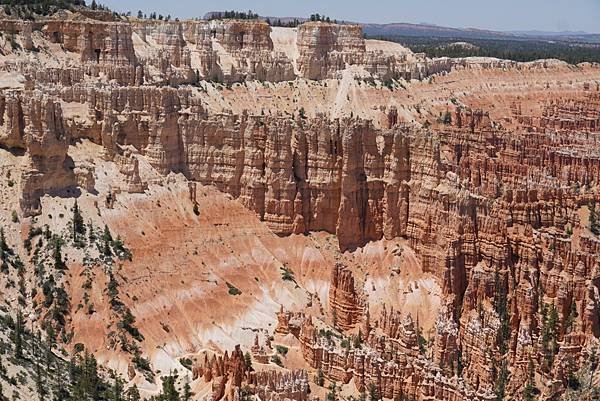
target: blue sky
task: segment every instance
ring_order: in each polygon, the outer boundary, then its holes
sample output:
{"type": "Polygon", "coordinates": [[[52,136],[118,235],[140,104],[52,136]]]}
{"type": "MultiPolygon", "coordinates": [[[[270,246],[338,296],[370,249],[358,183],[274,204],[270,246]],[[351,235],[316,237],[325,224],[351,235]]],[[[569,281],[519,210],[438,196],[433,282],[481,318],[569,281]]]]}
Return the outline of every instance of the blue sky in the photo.
{"type": "Polygon", "coordinates": [[[585,31],[600,34],[600,0],[398,0],[256,0],[252,1],[234,0],[207,1],[203,0],[99,0],[99,2],[119,11],[131,11],[135,13],[139,9],[147,13],[152,11],[181,18],[201,16],[210,11],[230,9],[241,10],[251,9],[261,15],[282,16],[307,16],[313,13],[325,14],[333,18],[362,22],[390,22],[431,23],[439,25],[455,27],[469,27],[498,30],[506,30],[585,31]]]}

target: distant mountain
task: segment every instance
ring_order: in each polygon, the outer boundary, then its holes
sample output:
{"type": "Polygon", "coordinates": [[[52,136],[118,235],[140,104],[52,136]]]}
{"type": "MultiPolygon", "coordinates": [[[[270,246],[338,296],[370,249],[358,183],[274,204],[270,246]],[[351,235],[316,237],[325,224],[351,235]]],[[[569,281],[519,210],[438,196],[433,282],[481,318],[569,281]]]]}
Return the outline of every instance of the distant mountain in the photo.
{"type": "Polygon", "coordinates": [[[553,40],[572,42],[580,42],[597,44],[600,43],[600,34],[591,34],[581,31],[565,31],[561,32],[539,31],[499,31],[471,28],[452,28],[429,24],[393,23],[387,24],[362,24],[365,34],[371,37],[386,37],[403,36],[441,38],[472,39],[515,40],[528,40],[537,39],[546,41],[553,40]]]}
{"type": "Polygon", "coordinates": [[[545,31],[515,31],[511,34],[533,38],[554,39],[566,41],[572,41],[579,42],[592,43],[596,44],[600,43],[600,34],[593,34],[582,31],[563,31],[559,32],[545,31]]]}
{"type": "Polygon", "coordinates": [[[362,24],[364,31],[367,36],[410,36],[427,37],[477,39],[503,39],[516,38],[514,34],[488,30],[469,28],[456,28],[444,27],[436,25],[426,24],[397,23],[379,24],[372,24],[362,24]]]}
{"type": "Polygon", "coordinates": [[[506,31],[512,34],[522,36],[520,35],[529,36],[548,36],[552,37],[569,36],[582,36],[591,35],[587,32],[583,31],[551,31],[529,30],[523,31],[506,31]]]}
{"type": "MultiPolygon", "coordinates": [[[[582,31],[563,31],[559,32],[534,30],[514,31],[498,31],[474,28],[456,28],[446,27],[428,23],[387,23],[383,24],[367,23],[360,23],[363,27],[364,32],[367,37],[393,37],[398,36],[444,38],[467,39],[517,40],[525,40],[538,39],[546,41],[553,40],[580,42],[597,44],[600,43],[600,34],[592,34],[582,31]]],[[[304,22],[309,19],[305,17],[290,17],[260,16],[259,18],[264,20],[268,19],[272,21],[279,20],[284,24],[295,20],[304,22]]],[[[213,11],[205,14],[204,19],[210,19],[222,12],[213,11]]],[[[338,21],[342,23],[355,23],[357,22],[345,21],[338,21]]]]}

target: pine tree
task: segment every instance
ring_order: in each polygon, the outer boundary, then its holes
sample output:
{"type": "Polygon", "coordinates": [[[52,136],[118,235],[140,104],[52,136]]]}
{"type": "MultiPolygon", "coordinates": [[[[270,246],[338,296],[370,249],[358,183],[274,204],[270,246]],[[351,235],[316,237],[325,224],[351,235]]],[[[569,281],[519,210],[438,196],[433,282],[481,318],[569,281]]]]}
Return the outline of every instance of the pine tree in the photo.
{"type": "Polygon", "coordinates": [[[15,347],[15,354],[16,358],[23,358],[23,332],[24,328],[23,321],[23,315],[20,309],[17,313],[17,318],[15,327],[14,332],[14,337],[13,339],[15,347]]]}
{"type": "Polygon", "coordinates": [[[444,115],[443,119],[443,123],[447,125],[451,124],[452,122],[452,117],[450,111],[447,110],[444,115]]]}
{"type": "Polygon", "coordinates": [[[329,401],[337,401],[338,399],[337,390],[337,386],[335,382],[332,382],[329,387],[329,392],[327,393],[326,400],[329,401]]]}
{"type": "Polygon", "coordinates": [[[7,251],[8,250],[8,246],[7,246],[5,237],[4,230],[3,228],[0,228],[0,258],[3,258],[3,253],[7,251]]]}
{"type": "Polygon", "coordinates": [[[91,219],[88,223],[88,230],[87,228],[88,234],[88,239],[90,244],[92,244],[96,239],[96,234],[94,233],[94,229],[91,219]]]}
{"type": "Polygon", "coordinates": [[[10,254],[10,249],[7,244],[3,228],[0,228],[0,263],[2,266],[2,270],[7,270],[8,268],[7,259],[10,254]]]}
{"type": "Polygon", "coordinates": [[[161,379],[163,379],[162,388],[163,386],[162,395],[162,400],[167,401],[179,401],[179,394],[175,386],[175,383],[177,376],[170,375],[161,379]]]}
{"type": "Polygon", "coordinates": [[[87,351],[86,350],[84,362],[84,367],[85,381],[87,385],[87,392],[92,399],[97,399],[99,380],[97,362],[95,356],[87,351]]]}
{"type": "Polygon", "coordinates": [[[48,336],[45,343],[45,355],[46,371],[50,371],[54,357],[54,355],[52,351],[53,345],[51,338],[48,336]]]}
{"type": "Polygon", "coordinates": [[[135,384],[127,390],[127,401],[140,401],[141,397],[138,389],[136,385],[135,384]]]}
{"type": "Polygon", "coordinates": [[[111,401],[122,401],[123,399],[123,382],[121,378],[115,374],[113,376],[113,387],[111,393],[111,401]]]}
{"type": "Polygon", "coordinates": [[[93,354],[91,354],[86,350],[83,358],[79,358],[80,360],[78,364],[72,359],[69,366],[69,370],[70,374],[73,391],[72,398],[74,400],[80,400],[90,399],[94,400],[98,399],[100,379],[98,375],[98,371],[97,362],[93,354]]]}
{"type": "Polygon", "coordinates": [[[252,368],[252,361],[251,354],[248,352],[246,352],[244,356],[244,360],[245,364],[247,370],[251,370],[252,368]]]}
{"type": "Polygon", "coordinates": [[[105,225],[104,231],[102,236],[103,246],[103,251],[104,255],[108,256],[112,256],[112,252],[110,246],[113,241],[113,239],[109,229],[107,225],[105,225]]]}
{"type": "Polygon", "coordinates": [[[183,392],[182,401],[189,401],[193,395],[191,391],[191,387],[188,380],[186,379],[183,392]]]}
{"type": "Polygon", "coordinates": [[[380,399],[379,392],[377,388],[373,382],[371,382],[368,387],[369,395],[369,401],[379,401],[380,399]]]}
{"type": "Polygon", "coordinates": [[[96,4],[96,0],[92,0],[91,7],[92,10],[96,10],[98,7],[97,2],[96,4]]]}
{"type": "Polygon", "coordinates": [[[36,365],[36,387],[38,395],[40,400],[43,400],[44,396],[46,393],[44,386],[44,381],[42,371],[39,364],[36,359],[35,367],[36,365]]]}
{"type": "Polygon", "coordinates": [[[315,378],[315,384],[316,384],[321,387],[324,385],[324,376],[323,372],[321,368],[318,368],[316,377],[315,378]]]}
{"type": "Polygon", "coordinates": [[[62,239],[57,236],[53,236],[54,248],[53,255],[54,261],[54,265],[55,269],[60,270],[64,270],[66,267],[62,257],[62,239]]]}
{"type": "Polygon", "coordinates": [[[541,335],[542,337],[542,348],[546,358],[547,368],[551,367],[553,363],[557,345],[557,336],[558,314],[557,310],[554,304],[550,304],[550,306],[544,305],[542,311],[542,315],[543,323],[541,335]]]}
{"type": "Polygon", "coordinates": [[[563,326],[564,326],[564,333],[569,333],[572,329],[577,317],[578,317],[577,309],[575,299],[573,298],[570,304],[570,307],[563,326]]]}
{"type": "Polygon", "coordinates": [[[69,395],[69,394],[64,383],[64,375],[62,370],[59,369],[54,373],[56,378],[55,382],[54,393],[54,401],[65,401],[69,395]]]}
{"type": "Polygon", "coordinates": [[[502,363],[500,371],[498,373],[496,380],[495,387],[496,401],[501,401],[504,399],[506,391],[506,384],[508,380],[508,376],[509,372],[508,371],[507,362],[504,360],[502,363]]]}
{"type": "Polygon", "coordinates": [[[420,326],[418,317],[417,315],[416,327],[417,345],[418,343],[419,352],[424,355],[426,351],[426,347],[427,341],[423,335],[422,330],[420,326]]]}
{"type": "Polygon", "coordinates": [[[535,387],[534,382],[534,369],[532,361],[530,357],[528,364],[528,379],[526,385],[524,386],[523,393],[523,399],[526,401],[533,401],[534,397],[534,391],[535,387]]]}
{"type": "Polygon", "coordinates": [[[78,234],[84,235],[86,230],[85,224],[82,216],[78,207],[77,199],[75,202],[73,208],[72,226],[73,234],[73,240],[76,241],[78,234]]]}
{"type": "Polygon", "coordinates": [[[138,10],[137,17],[139,19],[143,19],[144,17],[144,15],[142,11],[140,10],[138,10]]]}

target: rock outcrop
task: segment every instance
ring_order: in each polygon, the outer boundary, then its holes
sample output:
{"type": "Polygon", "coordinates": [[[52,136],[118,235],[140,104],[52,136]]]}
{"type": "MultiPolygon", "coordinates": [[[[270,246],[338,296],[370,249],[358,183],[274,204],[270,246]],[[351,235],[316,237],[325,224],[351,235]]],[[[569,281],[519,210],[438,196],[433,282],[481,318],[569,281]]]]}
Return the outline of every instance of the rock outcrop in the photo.
{"type": "Polygon", "coordinates": [[[329,304],[333,318],[334,324],[344,330],[352,329],[362,318],[363,312],[363,302],[355,287],[354,278],[352,272],[339,263],[336,263],[332,269],[329,293],[329,304]]]}
{"type": "Polygon", "coordinates": [[[0,147],[8,148],[17,153],[23,152],[24,156],[18,168],[22,174],[19,181],[21,194],[20,205],[23,212],[26,216],[39,214],[41,210],[40,198],[43,194],[50,193],[58,194],[62,192],[66,193],[72,190],[75,195],[76,179],[73,162],[67,154],[70,139],[63,125],[60,103],[48,96],[38,92],[30,92],[26,94],[12,93],[5,93],[0,99],[0,147]]]}
{"type": "Polygon", "coordinates": [[[256,372],[252,370],[245,364],[244,356],[238,344],[230,356],[227,351],[223,356],[213,355],[209,358],[206,354],[203,364],[193,367],[194,378],[203,377],[206,382],[212,382],[212,392],[210,399],[215,401],[224,400],[231,401],[239,399],[243,391],[248,395],[254,394],[262,399],[305,401],[310,399],[308,375],[305,370],[294,370],[287,372],[269,370],[256,372]]]}

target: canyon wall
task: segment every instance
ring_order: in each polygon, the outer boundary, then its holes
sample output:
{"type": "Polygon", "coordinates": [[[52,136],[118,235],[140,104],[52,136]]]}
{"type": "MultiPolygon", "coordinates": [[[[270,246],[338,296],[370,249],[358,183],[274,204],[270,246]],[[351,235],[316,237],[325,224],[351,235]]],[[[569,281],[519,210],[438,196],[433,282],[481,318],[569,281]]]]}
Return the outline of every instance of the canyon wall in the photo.
{"type": "MultiPolygon", "coordinates": [[[[301,355],[311,369],[322,371],[327,380],[354,384],[358,392],[373,387],[384,398],[494,400],[500,382],[511,395],[520,394],[532,374],[548,399],[559,395],[568,385],[571,365],[583,366],[600,336],[600,284],[598,277],[600,241],[595,223],[600,175],[600,87],[589,82],[558,94],[565,75],[583,80],[575,69],[544,61],[526,65],[502,60],[427,60],[424,56],[367,50],[360,27],[314,22],[300,25],[296,35],[297,59],[275,50],[270,27],[262,21],[166,21],[54,20],[30,21],[1,20],[0,29],[15,36],[21,50],[8,50],[1,69],[8,86],[0,96],[0,147],[17,158],[19,202],[23,216],[40,216],[43,195],[76,196],[80,190],[95,191],[93,168],[75,164],[69,153],[76,144],[90,142],[102,149],[99,156],[125,177],[121,189],[141,196],[160,180],[142,177],[140,164],[160,176],[180,172],[188,181],[218,188],[256,215],[272,232],[284,236],[324,231],[334,235],[340,252],[353,252],[373,241],[399,239],[416,254],[424,273],[431,273],[443,290],[443,308],[428,339],[422,334],[418,316],[404,316],[398,311],[382,309],[371,328],[369,311],[381,301],[369,294],[365,270],[332,263],[322,326],[331,319],[339,337],[322,335],[309,313],[280,311],[276,333],[298,343],[301,355]],[[325,110],[330,102],[339,104],[370,95],[363,103],[352,103],[379,117],[383,124],[348,113],[315,113],[309,117],[301,106],[291,113],[266,108],[261,113],[233,112],[248,105],[237,99],[250,94],[295,102],[300,91],[306,92],[325,110]],[[500,106],[512,84],[518,94],[503,118],[489,117],[495,110],[466,106],[479,100],[479,93],[450,98],[444,88],[470,75],[485,76],[472,84],[491,87],[486,95],[500,106]],[[553,83],[553,99],[526,105],[516,80],[534,70],[546,74],[553,83]],[[377,86],[392,79],[420,79],[438,73],[432,81],[455,73],[437,87],[434,81],[415,90],[377,86]],[[379,82],[370,90],[352,75],[336,79],[357,69],[379,82]],[[238,92],[224,93],[225,85],[205,81],[241,82],[238,92]],[[34,50],[40,47],[57,56],[49,60],[34,50]],[[411,103],[418,95],[434,98],[432,102],[411,103]],[[494,86],[488,83],[499,76],[506,81],[494,86]],[[323,95],[328,84],[333,87],[331,98],[323,95]],[[502,384],[502,366],[511,373],[502,384]],[[373,97],[387,99],[372,106],[373,97]],[[537,366],[528,373],[529,360],[537,366]]],[[[211,399],[236,399],[235,391],[247,383],[266,398],[308,400],[307,372],[251,372],[239,347],[231,355],[215,356],[193,367],[195,376],[211,383],[211,399]]],[[[267,364],[271,355],[257,347],[255,355],[267,364]]],[[[586,71],[598,81],[598,70],[586,71]]]]}

